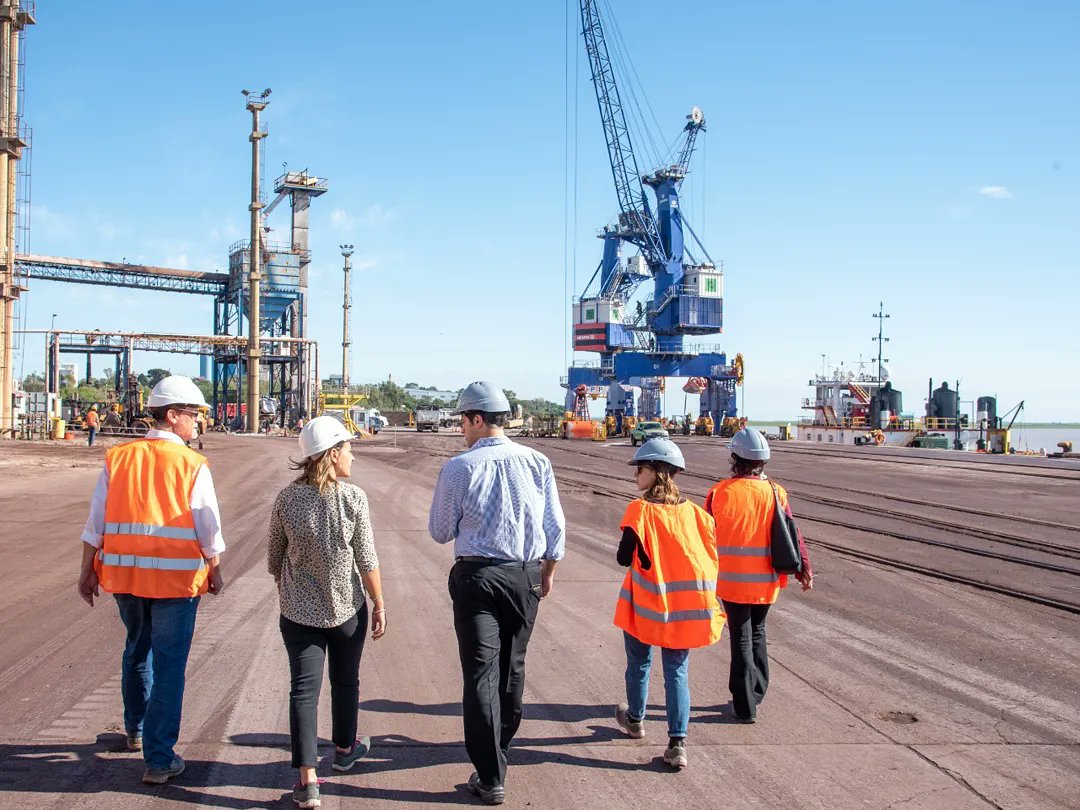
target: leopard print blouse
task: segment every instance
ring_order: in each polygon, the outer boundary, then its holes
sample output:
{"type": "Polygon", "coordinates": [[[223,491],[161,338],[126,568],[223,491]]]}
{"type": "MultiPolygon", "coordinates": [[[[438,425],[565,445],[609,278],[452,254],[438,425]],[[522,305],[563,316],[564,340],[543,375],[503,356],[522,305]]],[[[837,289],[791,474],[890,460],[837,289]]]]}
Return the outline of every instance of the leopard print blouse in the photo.
{"type": "Polygon", "coordinates": [[[346,482],[331,483],[321,495],[314,485],[294,482],[283,489],[275,501],[271,515],[267,546],[268,569],[278,582],[281,615],[294,622],[311,627],[327,628],[339,626],[353,617],[365,602],[366,594],[360,574],[375,570],[378,565],[366,494],[361,488],[346,482]]]}

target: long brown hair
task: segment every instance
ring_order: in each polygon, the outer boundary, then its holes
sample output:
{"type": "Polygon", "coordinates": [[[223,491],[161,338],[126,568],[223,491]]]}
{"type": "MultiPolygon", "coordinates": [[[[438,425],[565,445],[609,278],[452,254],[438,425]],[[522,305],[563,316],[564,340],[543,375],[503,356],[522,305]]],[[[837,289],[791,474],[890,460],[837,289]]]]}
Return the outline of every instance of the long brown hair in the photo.
{"type": "Polygon", "coordinates": [[[654,483],[642,496],[647,501],[671,505],[680,503],[682,499],[681,493],[674,479],[678,471],[676,467],[665,462],[650,462],[643,465],[653,470],[656,476],[654,483]]]}
{"type": "Polygon", "coordinates": [[[295,482],[315,486],[321,495],[331,482],[336,480],[334,469],[335,464],[330,453],[336,449],[340,449],[346,443],[343,441],[319,455],[298,461],[290,459],[289,464],[289,469],[301,471],[295,482]]]}

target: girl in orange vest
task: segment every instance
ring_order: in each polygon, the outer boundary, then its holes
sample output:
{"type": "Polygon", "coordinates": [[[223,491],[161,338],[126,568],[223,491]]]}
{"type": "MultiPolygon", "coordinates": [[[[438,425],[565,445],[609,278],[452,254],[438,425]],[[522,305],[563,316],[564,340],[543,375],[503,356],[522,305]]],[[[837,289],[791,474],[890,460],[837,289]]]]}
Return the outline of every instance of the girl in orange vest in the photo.
{"type": "Polygon", "coordinates": [[[625,675],[627,702],[616,707],[616,722],[634,739],[642,738],[653,645],[661,648],[665,684],[669,742],[663,761],[679,770],[687,765],[686,739],[690,705],[688,678],[689,650],[710,645],[719,639],[725,621],[715,593],[718,567],[712,519],[706,512],[681,496],[674,479],[678,471],[686,468],[682,453],[670,439],[656,438],[643,443],[630,464],[636,466],[636,484],[643,496],[629,504],[621,522],[623,533],[617,556],[619,563],[629,567],[616,608],[614,623],[623,630],[627,664],[625,675]]]}
{"type": "MultiPolygon", "coordinates": [[[[706,496],[705,509],[714,517],[719,565],[717,592],[727,617],[731,651],[729,686],[736,718],[743,723],[755,723],[757,705],[763,700],[768,686],[769,676],[765,628],[766,617],[781,588],[786,587],[787,577],[774,572],[770,560],[770,531],[778,499],[787,513],[791,514],[785,490],[767,479],[762,469],[771,455],[768,443],[760,432],[745,427],[732,438],[732,477],[716,484],[706,496]]],[[[800,531],[798,538],[803,570],[796,576],[805,591],[812,587],[812,572],[802,536],[800,531]]]]}

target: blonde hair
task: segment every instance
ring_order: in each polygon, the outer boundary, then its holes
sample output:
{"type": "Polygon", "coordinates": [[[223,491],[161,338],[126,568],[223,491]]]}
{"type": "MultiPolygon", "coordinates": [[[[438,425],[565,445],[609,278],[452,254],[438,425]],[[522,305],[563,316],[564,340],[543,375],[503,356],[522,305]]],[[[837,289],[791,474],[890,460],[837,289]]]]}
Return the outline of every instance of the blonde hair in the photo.
{"type": "Polygon", "coordinates": [[[333,447],[325,451],[320,455],[297,461],[290,459],[289,465],[290,469],[301,471],[295,482],[315,486],[321,495],[331,482],[336,480],[334,469],[335,463],[331,456],[331,452],[336,449],[340,449],[346,442],[342,441],[333,447]]]}
{"type": "Polygon", "coordinates": [[[681,502],[682,497],[674,478],[678,471],[677,468],[665,462],[654,462],[647,464],[655,473],[655,480],[651,487],[644,493],[643,498],[654,503],[677,504],[681,502]]]}

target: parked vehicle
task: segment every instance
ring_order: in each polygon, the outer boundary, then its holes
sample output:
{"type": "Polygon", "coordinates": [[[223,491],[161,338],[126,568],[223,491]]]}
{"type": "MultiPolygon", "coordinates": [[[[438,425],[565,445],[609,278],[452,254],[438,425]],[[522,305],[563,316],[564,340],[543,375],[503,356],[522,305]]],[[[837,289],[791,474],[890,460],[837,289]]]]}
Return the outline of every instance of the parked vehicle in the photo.
{"type": "Polygon", "coordinates": [[[669,436],[668,432],[659,421],[647,421],[640,422],[630,431],[631,445],[635,446],[649,439],[656,438],[665,438],[669,436]]]}
{"type": "Polygon", "coordinates": [[[444,409],[434,408],[419,408],[416,413],[416,431],[421,432],[428,431],[437,432],[443,424],[446,417],[444,413],[444,409]]]}
{"type": "Polygon", "coordinates": [[[378,409],[371,408],[367,409],[359,409],[355,408],[351,410],[350,415],[357,429],[361,429],[373,434],[377,434],[380,430],[389,425],[389,420],[382,416],[378,409]]]}

